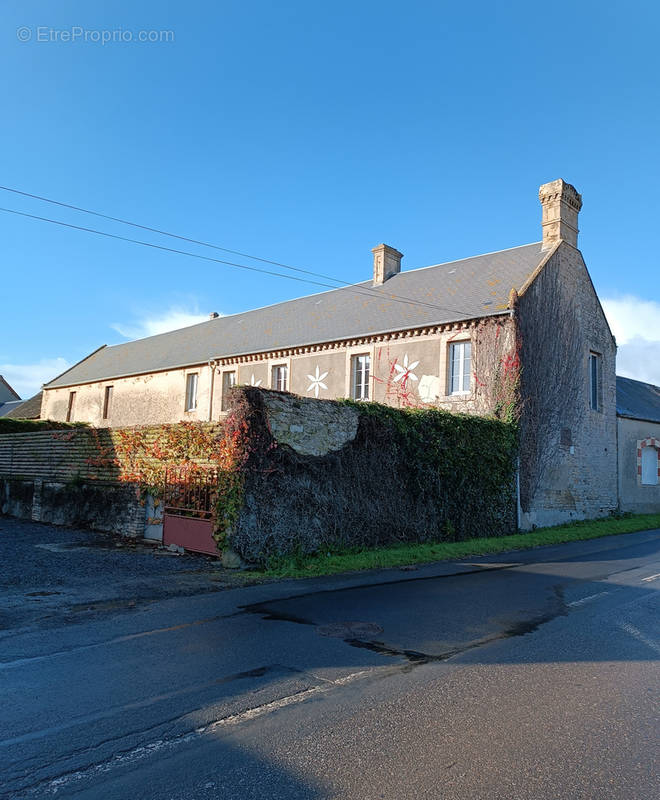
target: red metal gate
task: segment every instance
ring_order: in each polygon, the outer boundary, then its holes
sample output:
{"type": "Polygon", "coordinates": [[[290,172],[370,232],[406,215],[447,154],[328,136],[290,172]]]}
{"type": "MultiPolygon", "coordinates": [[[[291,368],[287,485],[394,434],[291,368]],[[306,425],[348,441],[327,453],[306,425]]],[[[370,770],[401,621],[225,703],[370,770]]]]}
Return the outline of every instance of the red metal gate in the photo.
{"type": "Polygon", "coordinates": [[[183,467],[168,467],[165,472],[163,532],[163,544],[168,545],[173,544],[194,552],[199,552],[217,556],[221,555],[213,536],[215,514],[218,486],[218,471],[214,468],[192,471],[183,467]]]}

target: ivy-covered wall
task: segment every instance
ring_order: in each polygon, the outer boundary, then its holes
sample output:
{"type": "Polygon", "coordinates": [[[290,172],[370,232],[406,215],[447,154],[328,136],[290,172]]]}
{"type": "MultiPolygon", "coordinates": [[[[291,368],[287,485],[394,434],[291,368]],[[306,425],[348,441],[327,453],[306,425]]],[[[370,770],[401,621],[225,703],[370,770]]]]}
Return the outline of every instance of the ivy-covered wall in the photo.
{"type": "Polygon", "coordinates": [[[515,467],[517,434],[514,424],[493,418],[451,413],[435,408],[395,408],[378,404],[320,400],[251,387],[233,389],[231,411],[221,424],[191,423],[124,429],[41,430],[0,435],[0,477],[3,512],[57,523],[84,525],[139,537],[149,521],[144,506],[145,496],[161,497],[166,466],[176,465],[190,478],[217,470],[215,534],[221,548],[230,547],[247,561],[262,564],[284,555],[416,541],[449,540],[508,534],[516,525],[515,467]]]}
{"type": "Polygon", "coordinates": [[[243,465],[240,504],[232,495],[233,512],[225,532],[230,546],[248,561],[263,563],[280,555],[415,541],[452,540],[507,534],[516,528],[516,461],[517,439],[515,426],[497,419],[453,414],[437,409],[397,409],[371,403],[315,400],[248,387],[234,390],[234,414],[244,419],[247,448],[243,465]],[[328,437],[328,426],[332,426],[334,436],[328,437]]]}

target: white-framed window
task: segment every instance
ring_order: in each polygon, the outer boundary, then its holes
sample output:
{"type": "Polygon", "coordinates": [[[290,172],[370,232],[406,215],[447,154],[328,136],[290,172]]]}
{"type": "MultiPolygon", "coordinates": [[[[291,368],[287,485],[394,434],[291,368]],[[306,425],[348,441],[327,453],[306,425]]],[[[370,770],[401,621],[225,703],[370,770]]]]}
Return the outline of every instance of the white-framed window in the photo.
{"type": "Polygon", "coordinates": [[[230,389],[236,385],[236,371],[228,371],[222,373],[222,384],[221,407],[221,411],[225,411],[228,409],[229,393],[230,389]]]}
{"type": "Polygon", "coordinates": [[[468,341],[450,343],[449,356],[449,394],[466,394],[470,392],[471,378],[471,342],[468,341]]]}
{"type": "Polygon", "coordinates": [[[186,378],[185,411],[194,411],[197,407],[198,374],[199,373],[189,373],[186,378]]]}
{"type": "Polygon", "coordinates": [[[589,404],[591,409],[595,411],[602,411],[602,356],[594,352],[590,352],[589,357],[589,404]]]}
{"type": "Polygon", "coordinates": [[[281,391],[288,391],[288,364],[279,364],[272,367],[271,380],[271,387],[276,390],[281,391]]]}
{"type": "Polygon", "coordinates": [[[647,445],[641,449],[641,483],[644,485],[658,485],[658,448],[647,445]]]}
{"type": "Polygon", "coordinates": [[[358,354],[351,357],[351,397],[356,400],[369,400],[370,394],[370,374],[371,356],[368,354],[358,354]]]}

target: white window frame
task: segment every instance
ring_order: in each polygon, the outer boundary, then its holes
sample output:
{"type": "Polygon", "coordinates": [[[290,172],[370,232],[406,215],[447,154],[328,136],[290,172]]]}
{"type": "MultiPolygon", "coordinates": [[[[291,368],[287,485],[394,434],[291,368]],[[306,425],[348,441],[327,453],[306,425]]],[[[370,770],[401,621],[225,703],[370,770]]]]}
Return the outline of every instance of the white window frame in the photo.
{"type": "Polygon", "coordinates": [[[651,445],[647,445],[641,448],[640,473],[640,484],[646,486],[658,486],[658,480],[659,452],[657,448],[651,445]]]}
{"type": "Polygon", "coordinates": [[[280,391],[288,391],[289,381],[289,365],[286,361],[281,363],[276,363],[271,366],[270,376],[271,378],[271,388],[280,391]]]}
{"type": "Polygon", "coordinates": [[[447,394],[450,396],[462,396],[469,395],[471,391],[472,355],[472,344],[470,339],[464,339],[450,342],[448,353],[448,390],[447,394]],[[459,358],[457,359],[458,369],[459,388],[454,391],[455,366],[455,361],[454,356],[455,348],[458,348],[459,358]],[[465,355],[466,345],[470,350],[469,357],[470,367],[466,377],[465,372],[465,365],[466,359],[465,355]]]}
{"type": "Polygon", "coordinates": [[[594,351],[590,351],[589,356],[589,406],[591,410],[598,412],[602,412],[602,355],[594,351]]]}
{"type": "Polygon", "coordinates": [[[372,358],[371,353],[367,352],[351,354],[350,395],[352,399],[362,401],[369,401],[371,393],[370,386],[372,375],[372,358]],[[360,388],[358,392],[358,385],[360,388]]]}
{"type": "Polygon", "coordinates": [[[185,407],[184,411],[188,412],[195,411],[197,407],[199,376],[199,372],[186,373],[185,407]]]}

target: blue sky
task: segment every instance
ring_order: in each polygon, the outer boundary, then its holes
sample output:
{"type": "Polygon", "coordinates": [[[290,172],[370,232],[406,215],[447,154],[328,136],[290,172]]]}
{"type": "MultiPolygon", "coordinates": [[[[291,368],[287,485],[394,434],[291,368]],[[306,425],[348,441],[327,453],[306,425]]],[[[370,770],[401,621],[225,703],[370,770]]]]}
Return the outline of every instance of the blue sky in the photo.
{"type": "MultiPolygon", "coordinates": [[[[540,240],[539,184],[563,176],[583,193],[580,244],[618,339],[620,373],[660,384],[660,297],[658,264],[660,81],[657,36],[660,14],[656,3],[525,3],[340,2],[111,2],[23,0],[3,3],[0,60],[4,115],[0,132],[1,184],[351,281],[371,277],[371,247],[383,240],[403,251],[407,269],[540,240]],[[141,30],[161,41],[137,42],[141,30]]],[[[318,287],[237,270],[0,212],[1,270],[0,371],[24,397],[94,348],[203,319],[213,310],[228,314],[317,291],[318,287]]],[[[1,191],[0,206],[132,237],[131,229],[1,191]]],[[[149,234],[149,240],[171,247],[173,241],[149,234]]]]}

